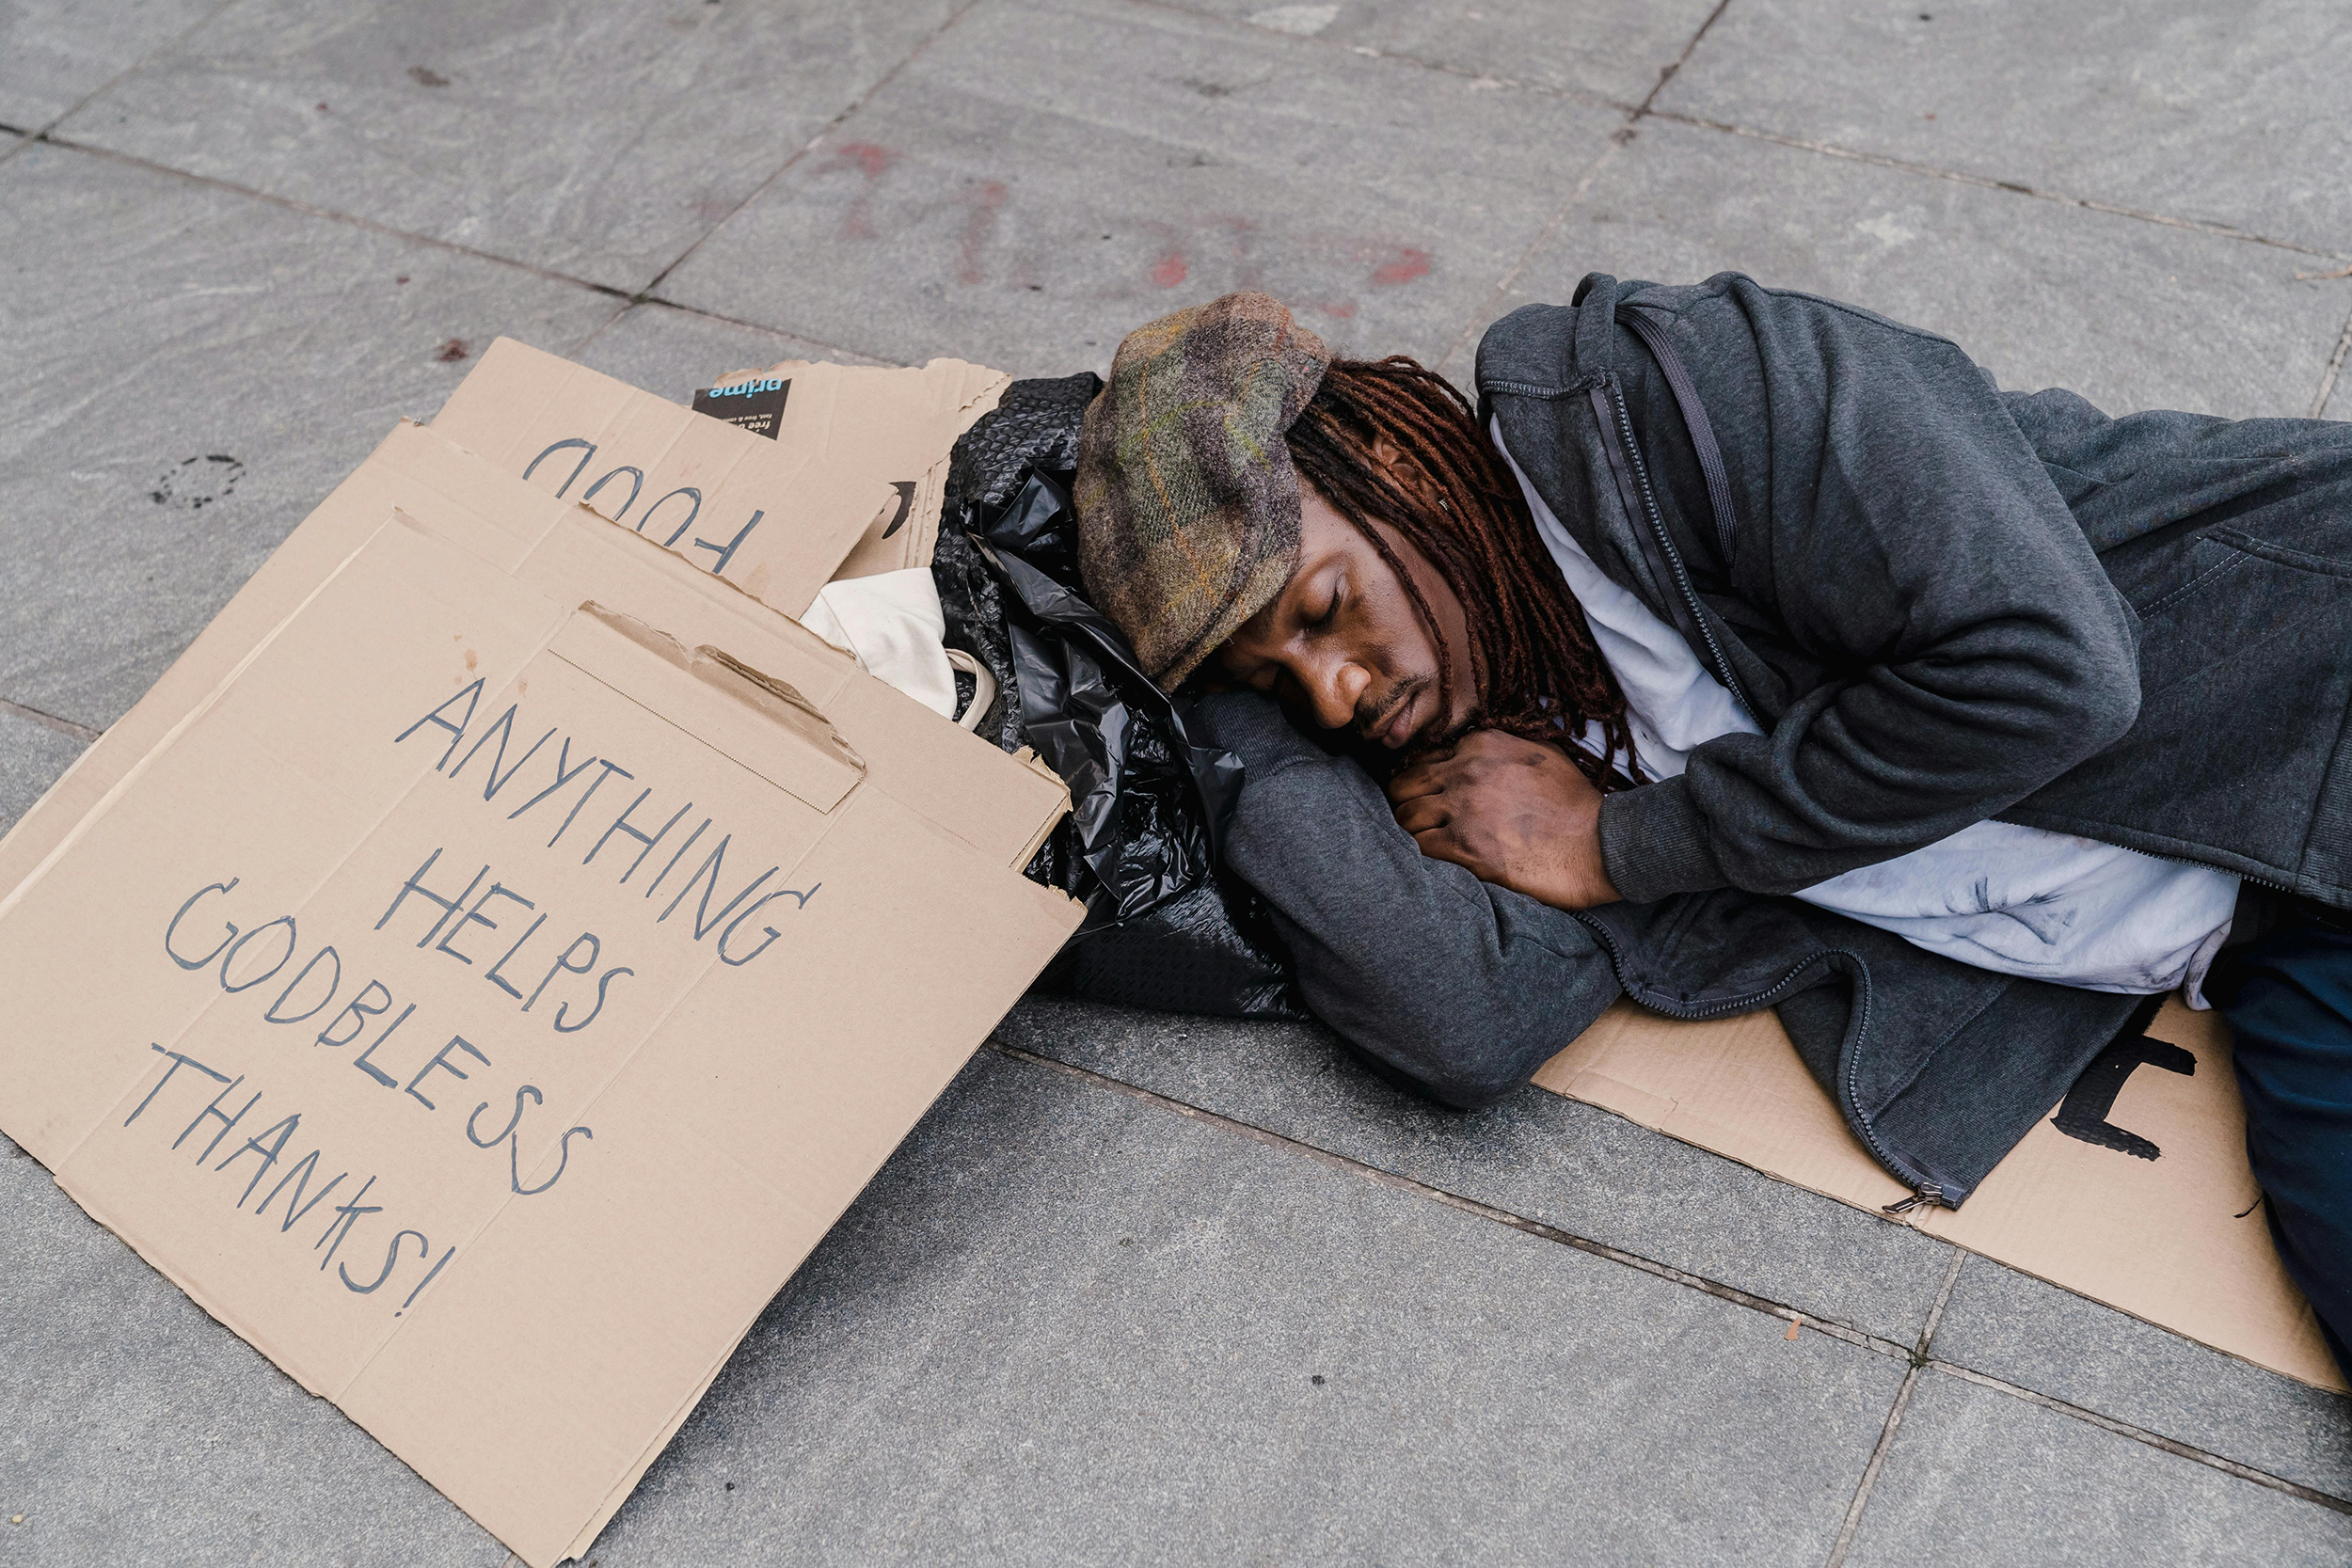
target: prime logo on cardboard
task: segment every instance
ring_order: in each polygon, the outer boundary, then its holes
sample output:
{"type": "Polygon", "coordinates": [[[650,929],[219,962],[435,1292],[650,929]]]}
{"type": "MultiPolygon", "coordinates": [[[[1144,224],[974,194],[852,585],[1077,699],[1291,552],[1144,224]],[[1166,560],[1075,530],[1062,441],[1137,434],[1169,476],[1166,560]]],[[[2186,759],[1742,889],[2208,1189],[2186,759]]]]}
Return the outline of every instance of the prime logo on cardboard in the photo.
{"type": "Polygon", "coordinates": [[[789,378],[757,377],[696,391],[691,405],[693,411],[719,419],[770,439],[776,439],[791,385],[789,378]]]}

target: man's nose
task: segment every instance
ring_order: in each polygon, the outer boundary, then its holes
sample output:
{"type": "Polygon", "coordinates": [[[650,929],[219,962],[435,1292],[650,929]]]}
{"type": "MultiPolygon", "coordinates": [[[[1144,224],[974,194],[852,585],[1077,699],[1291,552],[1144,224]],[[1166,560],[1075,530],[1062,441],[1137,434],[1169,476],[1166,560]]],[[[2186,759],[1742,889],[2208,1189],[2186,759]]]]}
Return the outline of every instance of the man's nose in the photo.
{"type": "Polygon", "coordinates": [[[1311,705],[1317,724],[1324,729],[1343,729],[1354,723],[1359,703],[1370,681],[1369,673],[1351,660],[1336,659],[1322,661],[1301,673],[1301,684],[1311,705]]]}

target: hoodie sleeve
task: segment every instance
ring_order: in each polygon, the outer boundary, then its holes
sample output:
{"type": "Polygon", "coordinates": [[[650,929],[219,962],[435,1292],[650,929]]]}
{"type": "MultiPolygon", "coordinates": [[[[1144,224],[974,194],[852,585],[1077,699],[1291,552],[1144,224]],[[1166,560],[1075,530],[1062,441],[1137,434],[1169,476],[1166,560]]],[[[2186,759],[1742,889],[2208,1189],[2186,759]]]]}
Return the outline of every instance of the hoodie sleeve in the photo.
{"type": "MultiPolygon", "coordinates": [[[[1814,689],[1796,692],[1763,735],[1722,736],[1696,749],[1683,775],[1608,798],[1601,814],[1602,853],[1615,886],[1637,902],[1724,885],[1781,895],[1916,848],[1996,814],[2122,737],[2138,711],[2137,625],[1989,378],[1952,343],[1858,310],[1732,277],[1686,295],[1669,329],[1724,449],[1742,511],[1727,590],[1823,673],[1814,689]]],[[[1688,554],[1712,548],[1687,528],[1679,543],[1688,554]]]]}
{"type": "Polygon", "coordinates": [[[1457,865],[1426,858],[1393,819],[1382,792],[1355,762],[1327,755],[1293,730],[1272,701],[1251,692],[1208,696],[1196,710],[1213,740],[1243,758],[1246,783],[1223,844],[1229,866],[1266,899],[1310,1008],[1383,1072],[1448,1105],[1474,1109],[1502,1099],[1575,1038],[1621,991],[1595,937],[1572,916],[1486,882],[1457,865]]]}

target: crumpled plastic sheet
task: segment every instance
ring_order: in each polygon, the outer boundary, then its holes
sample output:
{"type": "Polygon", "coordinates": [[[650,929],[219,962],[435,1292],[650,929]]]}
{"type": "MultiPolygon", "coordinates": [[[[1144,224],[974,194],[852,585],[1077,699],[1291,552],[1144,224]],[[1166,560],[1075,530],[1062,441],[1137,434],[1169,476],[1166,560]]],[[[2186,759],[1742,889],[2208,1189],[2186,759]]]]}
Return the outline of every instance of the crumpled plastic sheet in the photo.
{"type": "Polygon", "coordinates": [[[1003,392],[998,404],[959,438],[951,453],[933,567],[946,626],[946,644],[973,654],[994,676],[998,694],[976,730],[1009,752],[1025,744],[999,583],[967,534],[982,510],[1003,509],[1030,471],[1052,473],[1065,487],[1073,474],[1082,413],[1104,385],[1092,372],[1082,372],[1069,377],[1015,381],[1003,392]]]}
{"type": "MultiPolygon", "coordinates": [[[[1100,611],[1014,551],[1018,531],[993,524],[981,552],[1035,623],[1009,625],[1027,739],[1073,788],[1073,817],[1081,856],[1099,884],[1089,902],[1090,926],[1140,916],[1213,876],[1216,843],[1238,800],[1242,767],[1232,752],[1190,743],[1183,711],[1136,667],[1123,638],[1100,611]]],[[[1050,480],[1032,475],[1021,497],[1059,498],[1050,480]]],[[[1008,516],[1024,518],[1019,500],[1008,516]]]]}
{"type": "Polygon", "coordinates": [[[1187,701],[1162,693],[1138,666],[1121,632],[1084,597],[1069,490],[1079,420],[1100,383],[1088,374],[1057,381],[1017,382],[959,444],[951,464],[934,576],[940,584],[950,645],[968,649],[998,675],[999,699],[978,729],[1007,750],[1026,743],[1071,785],[1073,815],[1042,846],[1025,874],[1085,900],[1089,915],[1040,985],[1102,1000],[1170,1010],[1251,1017],[1307,1017],[1269,916],[1253,891],[1218,877],[1216,846],[1240,795],[1242,766],[1230,752],[1191,741],[1187,701]]]}

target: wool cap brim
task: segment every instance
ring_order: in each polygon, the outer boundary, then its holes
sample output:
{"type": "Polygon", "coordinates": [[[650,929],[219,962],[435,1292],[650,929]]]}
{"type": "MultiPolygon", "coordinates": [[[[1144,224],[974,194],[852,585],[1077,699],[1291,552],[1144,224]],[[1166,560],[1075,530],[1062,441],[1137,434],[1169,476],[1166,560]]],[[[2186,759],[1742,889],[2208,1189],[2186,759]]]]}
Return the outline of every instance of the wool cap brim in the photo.
{"type": "Polygon", "coordinates": [[[1299,479],[1283,437],[1319,387],[1332,357],[1329,349],[1277,301],[1263,293],[1237,293],[1156,320],[1121,341],[1108,382],[1083,417],[1073,499],[1078,511],[1080,566],[1093,601],[1125,632],[1145,670],[1163,689],[1172,689],[1233,632],[1279,594],[1297,562],[1300,520],[1299,479]]]}

